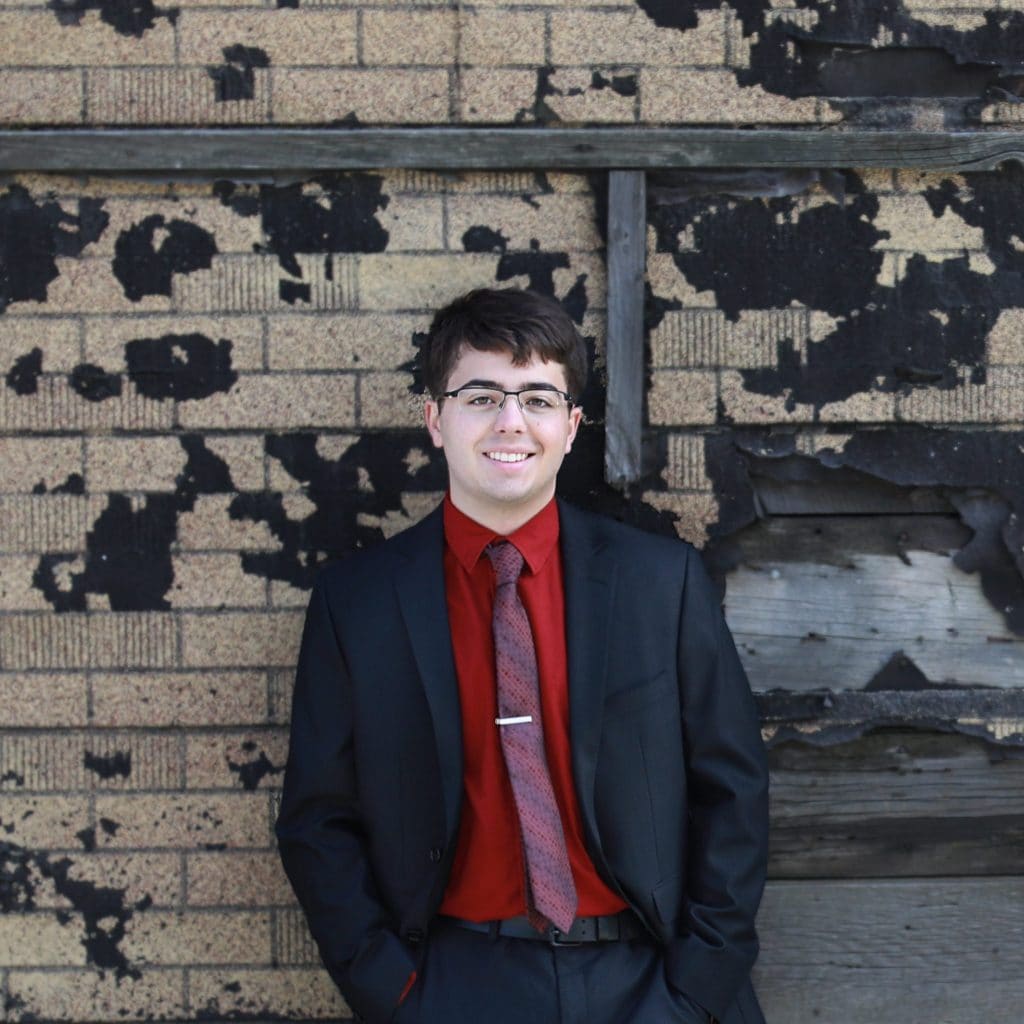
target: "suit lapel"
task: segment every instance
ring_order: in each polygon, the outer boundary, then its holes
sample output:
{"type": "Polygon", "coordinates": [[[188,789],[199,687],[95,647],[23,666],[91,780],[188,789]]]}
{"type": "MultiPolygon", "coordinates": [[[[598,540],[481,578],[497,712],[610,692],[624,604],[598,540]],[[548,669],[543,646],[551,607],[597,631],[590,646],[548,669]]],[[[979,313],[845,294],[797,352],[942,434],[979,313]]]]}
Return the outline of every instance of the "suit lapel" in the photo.
{"type": "Polygon", "coordinates": [[[396,580],[399,602],[431,713],[441,773],[448,837],[454,836],[457,827],[463,780],[461,714],[445,593],[443,559],[443,520],[440,507],[419,524],[402,534],[400,547],[407,560],[400,570],[396,580]]]}
{"type": "Polygon", "coordinates": [[[576,791],[589,836],[596,843],[597,833],[594,806],[594,789],[597,755],[601,732],[609,637],[615,578],[615,564],[601,537],[597,535],[586,515],[560,501],[560,539],[563,561],[569,688],[571,754],[576,791]]]}

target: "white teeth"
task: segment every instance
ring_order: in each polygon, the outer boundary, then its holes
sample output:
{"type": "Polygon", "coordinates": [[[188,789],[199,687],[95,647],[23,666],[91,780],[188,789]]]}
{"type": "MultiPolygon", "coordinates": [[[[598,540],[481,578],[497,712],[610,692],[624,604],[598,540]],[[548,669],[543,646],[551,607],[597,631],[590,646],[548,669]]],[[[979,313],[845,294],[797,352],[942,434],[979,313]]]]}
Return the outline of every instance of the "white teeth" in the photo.
{"type": "Polygon", "coordinates": [[[523,461],[529,457],[529,453],[487,452],[487,457],[493,460],[508,463],[519,462],[523,461]]]}

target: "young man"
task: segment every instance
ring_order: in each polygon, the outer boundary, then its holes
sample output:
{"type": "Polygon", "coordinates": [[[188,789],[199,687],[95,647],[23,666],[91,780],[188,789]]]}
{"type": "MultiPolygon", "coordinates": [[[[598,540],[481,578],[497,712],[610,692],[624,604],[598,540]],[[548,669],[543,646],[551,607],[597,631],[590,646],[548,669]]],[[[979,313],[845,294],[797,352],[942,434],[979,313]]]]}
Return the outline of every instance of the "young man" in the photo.
{"type": "Polygon", "coordinates": [[[509,288],[471,292],[437,314],[421,353],[427,430],[448,461],[449,489],[442,506],[410,530],[323,570],[310,600],[294,695],[291,746],[277,831],[283,860],[327,969],[358,1016],[371,1024],[662,1024],[764,1024],[748,977],[758,949],[754,926],[767,860],[767,778],[756,707],[697,551],[682,542],[648,535],[554,500],[557,473],[580,427],[586,360],[582,338],[556,301],[509,288]]]}

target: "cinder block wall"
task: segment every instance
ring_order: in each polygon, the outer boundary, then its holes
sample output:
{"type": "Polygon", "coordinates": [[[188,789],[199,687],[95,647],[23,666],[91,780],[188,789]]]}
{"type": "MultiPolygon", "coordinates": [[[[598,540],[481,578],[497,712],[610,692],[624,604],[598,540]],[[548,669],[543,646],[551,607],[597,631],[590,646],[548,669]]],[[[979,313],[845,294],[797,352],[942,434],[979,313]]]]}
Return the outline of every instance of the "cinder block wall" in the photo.
{"type": "MultiPolygon", "coordinates": [[[[348,1013],[317,961],[278,865],[271,830],[284,756],[291,674],[307,591],[317,564],[394,533],[435,505],[445,470],[421,429],[412,360],[433,308],[474,285],[517,284],[556,296],[581,326],[595,357],[584,433],[562,476],[567,497],[701,545],[727,585],[727,611],[775,743],[774,844],[758,981],[771,1024],[1017,1019],[1024,935],[1003,911],[1023,894],[1013,849],[1023,811],[1014,759],[1021,727],[1024,481],[1024,376],[1021,173],[1013,169],[959,176],[900,171],[653,175],[649,182],[645,477],[625,496],[603,485],[604,175],[379,171],[229,180],[22,175],[0,182],[0,909],[0,989],[8,1022],[339,1018],[348,1013]],[[1001,921],[999,950],[979,922],[1001,921]],[[856,515],[890,516],[862,531],[856,515]]],[[[919,127],[1009,126],[1020,119],[1009,72],[1024,46],[1024,4],[811,4],[499,3],[134,5],[93,0],[77,5],[0,5],[0,120],[6,127],[118,125],[646,124],[919,127]],[[916,95],[891,95],[904,52],[925,52],[916,95]]]]}

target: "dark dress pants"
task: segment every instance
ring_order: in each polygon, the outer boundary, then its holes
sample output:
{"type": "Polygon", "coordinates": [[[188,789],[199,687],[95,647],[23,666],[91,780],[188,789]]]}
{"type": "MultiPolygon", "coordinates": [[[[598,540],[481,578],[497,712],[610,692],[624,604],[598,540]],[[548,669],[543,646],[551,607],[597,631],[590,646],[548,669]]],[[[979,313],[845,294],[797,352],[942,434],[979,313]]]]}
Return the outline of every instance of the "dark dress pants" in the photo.
{"type": "Polygon", "coordinates": [[[501,937],[493,938],[440,919],[431,930],[418,980],[392,1018],[395,1024],[705,1024],[706,1018],[668,985],[664,975],[662,951],[651,941],[643,939],[556,947],[541,941],[501,937]]]}

